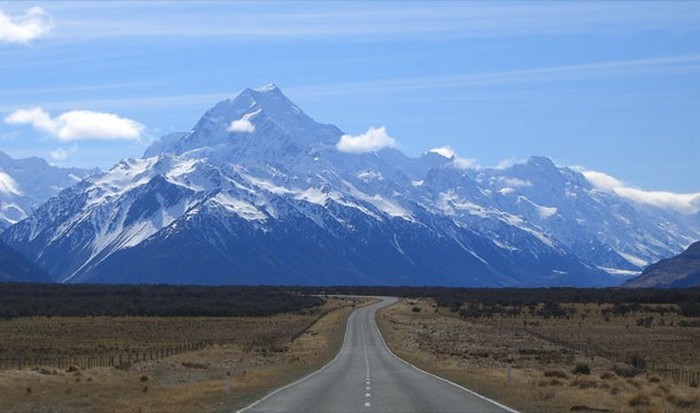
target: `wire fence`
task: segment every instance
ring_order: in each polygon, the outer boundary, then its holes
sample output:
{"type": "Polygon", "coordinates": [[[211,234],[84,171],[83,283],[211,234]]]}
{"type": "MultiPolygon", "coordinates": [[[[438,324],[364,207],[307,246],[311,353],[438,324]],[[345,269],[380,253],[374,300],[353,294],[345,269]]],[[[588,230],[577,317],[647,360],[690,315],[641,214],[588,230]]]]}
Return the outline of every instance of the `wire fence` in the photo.
{"type": "Polygon", "coordinates": [[[573,342],[549,335],[539,333],[530,329],[522,329],[527,333],[538,338],[579,352],[587,356],[593,356],[602,357],[618,363],[623,363],[641,371],[646,371],[655,373],[665,378],[669,378],[676,383],[680,383],[695,387],[700,386],[700,372],[686,369],[679,366],[675,365],[648,360],[638,354],[630,353],[620,353],[612,352],[588,343],[573,342]]]}
{"type": "Polygon", "coordinates": [[[47,367],[59,369],[67,369],[73,366],[78,368],[111,367],[125,369],[136,363],[157,360],[186,352],[200,350],[207,346],[207,341],[184,343],[173,346],[117,352],[113,354],[87,355],[44,357],[26,357],[22,356],[4,357],[0,356],[0,370],[15,370],[32,369],[42,367],[47,367]]]}

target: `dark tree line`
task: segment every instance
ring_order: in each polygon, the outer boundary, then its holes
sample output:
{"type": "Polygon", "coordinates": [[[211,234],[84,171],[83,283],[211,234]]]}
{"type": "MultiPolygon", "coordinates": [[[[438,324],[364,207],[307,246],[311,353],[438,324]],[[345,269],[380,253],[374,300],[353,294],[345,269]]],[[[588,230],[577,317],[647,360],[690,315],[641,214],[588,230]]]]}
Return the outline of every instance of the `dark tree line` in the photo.
{"type": "MultiPolygon", "coordinates": [[[[632,289],[610,288],[606,289],[566,288],[475,288],[344,286],[334,287],[200,286],[144,285],[80,285],[0,283],[0,317],[8,319],[23,316],[265,316],[283,312],[293,312],[323,304],[323,299],[319,297],[328,294],[378,296],[394,296],[410,298],[433,298],[439,307],[448,308],[456,312],[469,303],[481,305],[470,307],[472,312],[494,309],[501,311],[515,311],[511,307],[528,307],[532,309],[543,303],[549,315],[560,316],[560,303],[614,304],[612,313],[625,313],[651,309],[652,305],[677,304],[681,315],[700,318],[700,288],[688,289],[632,289]]],[[[658,311],[670,311],[660,307],[658,311]]]]}
{"type": "MultiPolygon", "coordinates": [[[[439,307],[452,309],[456,312],[467,303],[477,303],[491,308],[500,307],[525,307],[534,308],[544,302],[546,311],[553,316],[564,316],[559,304],[564,303],[603,304],[614,304],[619,312],[649,310],[651,305],[668,304],[677,304],[682,315],[690,317],[700,317],[700,288],[682,289],[575,288],[560,287],[556,288],[460,288],[426,287],[348,287],[309,288],[297,289],[301,291],[328,294],[369,295],[426,298],[433,298],[439,307]]],[[[658,311],[670,311],[659,307],[658,311]]],[[[471,311],[477,311],[474,306],[471,311]]]]}
{"type": "Polygon", "coordinates": [[[23,284],[7,283],[0,285],[0,318],[9,319],[19,317],[44,316],[205,316],[266,316],[284,312],[294,312],[320,305],[324,302],[323,298],[272,287],[224,286],[219,287],[155,285],[71,285],[49,284],[23,284]]]}

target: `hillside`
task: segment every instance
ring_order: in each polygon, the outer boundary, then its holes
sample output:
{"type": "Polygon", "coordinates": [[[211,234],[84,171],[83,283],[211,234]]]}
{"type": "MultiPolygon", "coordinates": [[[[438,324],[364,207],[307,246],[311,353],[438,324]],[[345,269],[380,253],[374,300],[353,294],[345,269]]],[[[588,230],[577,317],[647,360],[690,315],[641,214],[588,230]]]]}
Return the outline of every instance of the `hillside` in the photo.
{"type": "Polygon", "coordinates": [[[674,257],[660,261],[647,267],[640,276],[633,279],[624,284],[627,287],[642,288],[677,288],[700,287],[700,242],[696,242],[688,247],[685,251],[674,257]]]}
{"type": "Polygon", "coordinates": [[[51,282],[49,276],[30,261],[19,253],[8,246],[4,243],[0,242],[0,283],[5,282],[51,282]]]}

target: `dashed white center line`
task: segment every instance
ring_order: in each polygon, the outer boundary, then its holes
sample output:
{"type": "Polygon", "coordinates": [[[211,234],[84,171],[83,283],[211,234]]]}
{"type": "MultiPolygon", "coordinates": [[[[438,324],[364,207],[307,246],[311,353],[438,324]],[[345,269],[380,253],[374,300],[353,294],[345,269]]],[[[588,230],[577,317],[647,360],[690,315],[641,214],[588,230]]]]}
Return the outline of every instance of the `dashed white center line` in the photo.
{"type": "MultiPolygon", "coordinates": [[[[372,393],[369,393],[370,389],[370,368],[366,346],[364,330],[362,330],[362,340],[364,356],[366,367],[366,389],[365,398],[370,398],[372,393]]],[[[364,406],[366,408],[370,407],[371,405],[369,401],[365,401],[364,406]]]]}

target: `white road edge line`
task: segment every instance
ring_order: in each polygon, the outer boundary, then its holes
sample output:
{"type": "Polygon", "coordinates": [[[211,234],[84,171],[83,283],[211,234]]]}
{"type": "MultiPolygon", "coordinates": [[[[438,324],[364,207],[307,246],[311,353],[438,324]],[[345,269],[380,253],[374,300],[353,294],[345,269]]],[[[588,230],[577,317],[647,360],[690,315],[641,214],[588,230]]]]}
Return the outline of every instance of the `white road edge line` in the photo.
{"type": "Polygon", "coordinates": [[[236,413],[242,413],[254,407],[260,403],[272,397],[278,393],[298,384],[320,373],[339,359],[345,348],[348,335],[348,331],[350,326],[350,319],[356,316],[355,315],[358,309],[351,313],[346,322],[346,327],[344,335],[343,343],[337,354],[334,358],[319,369],[309,374],[294,382],[288,384],[267,394],[263,397],[243,408],[236,411],[236,413]]]}
{"type": "Polygon", "coordinates": [[[520,413],[520,412],[482,395],[451,381],[426,371],[420,368],[397,356],[387,345],[376,323],[376,308],[372,315],[372,321],[377,332],[383,344],[389,352],[391,354],[397,359],[414,369],[441,381],[445,382],[454,386],[477,397],[493,404],[511,413],[520,413]]]}

